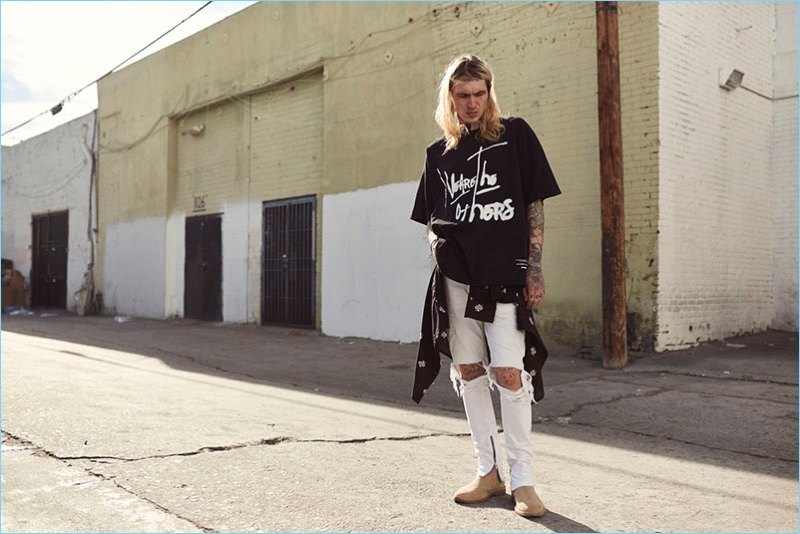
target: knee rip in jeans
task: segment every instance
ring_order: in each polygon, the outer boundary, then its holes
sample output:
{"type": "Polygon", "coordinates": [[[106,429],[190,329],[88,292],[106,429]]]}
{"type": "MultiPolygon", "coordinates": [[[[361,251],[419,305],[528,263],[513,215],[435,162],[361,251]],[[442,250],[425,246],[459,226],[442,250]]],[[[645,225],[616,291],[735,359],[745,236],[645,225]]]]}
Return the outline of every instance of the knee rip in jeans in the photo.
{"type": "Polygon", "coordinates": [[[501,395],[501,399],[513,402],[524,402],[535,403],[533,396],[533,390],[532,377],[526,370],[521,370],[521,375],[522,387],[516,390],[512,390],[501,385],[497,382],[496,377],[495,369],[490,367],[489,372],[489,381],[492,386],[496,386],[501,395]]]}
{"type": "MultiPolygon", "coordinates": [[[[470,380],[462,380],[457,364],[451,364],[450,373],[450,377],[455,391],[459,397],[462,397],[465,390],[475,389],[487,387],[492,388],[494,384],[489,379],[486,373],[470,380]]],[[[487,367],[483,364],[485,369],[487,367]]]]}

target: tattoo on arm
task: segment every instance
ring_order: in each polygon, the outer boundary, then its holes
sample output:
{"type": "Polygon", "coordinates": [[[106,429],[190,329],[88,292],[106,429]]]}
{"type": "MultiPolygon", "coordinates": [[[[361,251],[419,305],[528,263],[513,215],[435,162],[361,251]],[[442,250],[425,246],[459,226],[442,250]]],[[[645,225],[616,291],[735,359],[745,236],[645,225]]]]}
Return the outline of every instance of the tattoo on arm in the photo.
{"type": "Polygon", "coordinates": [[[543,280],[541,263],[542,261],[542,252],[544,229],[544,216],[543,201],[537,200],[529,205],[527,215],[529,234],[529,249],[527,278],[529,283],[539,283],[543,280]]]}

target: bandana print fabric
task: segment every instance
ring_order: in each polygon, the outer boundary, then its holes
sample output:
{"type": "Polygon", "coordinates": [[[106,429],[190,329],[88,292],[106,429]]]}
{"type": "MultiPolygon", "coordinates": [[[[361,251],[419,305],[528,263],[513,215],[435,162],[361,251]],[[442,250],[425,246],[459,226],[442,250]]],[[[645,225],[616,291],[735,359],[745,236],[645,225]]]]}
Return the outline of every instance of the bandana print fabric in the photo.
{"type": "MultiPolygon", "coordinates": [[[[444,275],[437,266],[433,272],[428,286],[423,313],[420,341],[416,361],[412,393],[412,399],[419,403],[440,372],[442,355],[452,360],[448,339],[449,320],[447,312],[447,305],[444,275]]],[[[548,352],[536,326],[533,313],[525,306],[521,287],[509,288],[500,286],[492,287],[471,287],[465,317],[492,323],[497,302],[515,302],[517,306],[517,328],[525,332],[525,354],[523,358],[524,369],[533,376],[534,402],[539,402],[544,396],[542,369],[548,357],[548,352]],[[481,309],[475,311],[476,306],[481,309]]]]}

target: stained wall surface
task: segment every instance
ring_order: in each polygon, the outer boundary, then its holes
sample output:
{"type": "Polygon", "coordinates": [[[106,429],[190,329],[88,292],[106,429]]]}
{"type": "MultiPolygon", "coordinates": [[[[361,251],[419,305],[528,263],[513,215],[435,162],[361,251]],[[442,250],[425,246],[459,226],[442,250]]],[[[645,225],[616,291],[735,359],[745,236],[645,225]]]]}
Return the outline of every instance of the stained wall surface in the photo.
{"type": "MultiPolygon", "coordinates": [[[[256,5],[100,81],[102,197],[101,225],[108,229],[102,245],[102,275],[108,308],[127,313],[158,317],[184,314],[183,245],[186,218],[203,213],[221,215],[223,223],[223,316],[226,321],[260,322],[262,210],[263,202],[312,194],[317,197],[317,326],[327,333],[405,340],[417,339],[424,287],[431,268],[422,228],[408,222],[411,195],[422,168],[425,147],[438,135],[432,116],[439,75],[451,57],[468,50],[481,54],[495,69],[503,113],[524,117],[538,133],[565,194],[549,202],[545,265],[551,296],[539,312],[555,340],[589,343],[596,339],[600,323],[598,170],[596,131],[594,10],[589,3],[395,3],[265,3],[256,5]],[[383,251],[395,258],[367,271],[364,251],[383,251]],[[134,264],[155,277],[145,284],[130,280],[127,266],[134,264]],[[109,240],[132,232],[149,237],[117,244],[109,240]],[[392,287],[392,302],[365,287],[392,287]],[[353,226],[356,220],[378,221],[379,235],[374,228],[353,226]],[[359,300],[340,290],[347,287],[358,288],[359,300]],[[359,322],[339,310],[355,307],[359,322]],[[401,311],[387,314],[387,305],[401,311]]],[[[655,10],[643,4],[631,9],[631,23],[655,22],[655,10]]]]}
{"type": "MultiPolygon", "coordinates": [[[[502,113],[525,118],[538,134],[564,194],[547,201],[544,264],[548,295],[538,312],[540,326],[552,343],[596,348],[601,344],[602,302],[595,7],[593,2],[449,3],[262,2],[112,75],[100,81],[100,277],[109,310],[154,317],[183,316],[186,220],[210,213],[222,217],[222,320],[261,323],[264,202],[315,197],[315,326],[326,334],[403,341],[417,340],[424,290],[432,266],[423,228],[408,220],[427,145],[440,135],[432,118],[439,76],[451,58],[469,50],[486,59],[494,70],[502,113]]],[[[789,143],[797,103],[787,99],[784,112],[752,92],[720,90],[717,70],[725,63],[744,69],[751,90],[772,95],[774,61],[788,61],[775,50],[776,7],[771,3],[691,3],[621,2],[619,20],[629,331],[631,348],[663,350],[792,321],[792,301],[774,296],[792,291],[791,260],[791,200],[779,208],[789,216],[773,224],[773,206],[786,199],[796,161],[789,148],[773,151],[772,123],[787,125],[789,143]],[[772,188],[772,169],[780,166],[783,186],[772,188]]],[[[780,50],[796,56],[796,37],[780,50]]]]}
{"type": "Polygon", "coordinates": [[[772,168],[774,180],[773,197],[773,270],[774,317],[771,328],[792,331],[798,331],[798,85],[798,4],[794,2],[780,2],[775,4],[776,12],[776,52],[773,66],[774,80],[773,94],[774,100],[773,128],[774,142],[772,168]]]}
{"type": "Polygon", "coordinates": [[[74,296],[83,285],[86,273],[91,268],[95,238],[95,221],[93,181],[93,145],[96,141],[95,132],[96,126],[95,113],[90,113],[19,144],[2,148],[2,257],[13,261],[15,270],[20,271],[30,286],[33,257],[32,221],[34,216],[57,212],[68,211],[67,309],[74,311],[76,307],[74,296]]]}
{"type": "Polygon", "coordinates": [[[765,329],[771,325],[774,312],[772,177],[773,61],[775,42],[775,6],[768,3],[663,3],[659,4],[659,110],[660,114],[659,209],[659,279],[657,349],[682,348],[699,342],[765,329]],[[727,78],[732,69],[745,73],[742,84],[751,90],[720,88],[720,76],[727,78]]]}

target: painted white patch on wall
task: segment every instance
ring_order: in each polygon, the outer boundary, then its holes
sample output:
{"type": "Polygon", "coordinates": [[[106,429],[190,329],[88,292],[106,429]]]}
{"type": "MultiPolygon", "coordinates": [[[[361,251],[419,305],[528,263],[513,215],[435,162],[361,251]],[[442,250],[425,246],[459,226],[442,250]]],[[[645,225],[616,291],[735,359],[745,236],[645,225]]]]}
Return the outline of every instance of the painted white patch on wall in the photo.
{"type": "Polygon", "coordinates": [[[365,190],[325,196],[323,200],[322,221],[322,330],[326,335],[363,337],[381,340],[412,342],[418,340],[424,297],[431,270],[425,228],[409,219],[416,193],[417,182],[406,182],[365,190]]]}
{"type": "Polygon", "coordinates": [[[747,87],[762,94],[772,94],[772,67],[775,17],[772,3],[690,3],[659,5],[659,229],[658,328],[656,350],[673,350],[744,333],[762,331],[769,327],[774,314],[773,295],[773,182],[771,166],[773,147],[773,103],[746,90],[721,90],[713,77],[720,66],[733,64],[744,73],[747,87]],[[740,20],[747,20],[751,28],[731,39],[740,20]]]}
{"type": "Polygon", "coordinates": [[[185,273],[184,269],[185,255],[185,213],[177,212],[170,215],[167,221],[166,230],[165,288],[165,317],[182,317],[184,313],[184,295],[185,273]]]}
{"type": "Polygon", "coordinates": [[[222,241],[223,261],[222,272],[223,318],[225,322],[247,322],[248,272],[248,239],[249,203],[229,203],[225,205],[222,217],[222,241]]]}
{"type": "MultiPolygon", "coordinates": [[[[223,302],[222,306],[223,320],[227,322],[247,322],[248,276],[248,226],[250,205],[246,203],[227,203],[221,213],[222,223],[222,294],[223,302]]],[[[181,211],[172,214],[168,220],[166,230],[166,279],[165,316],[184,317],[185,273],[185,242],[186,214],[181,211]]]]}
{"type": "Polygon", "coordinates": [[[104,306],[118,314],[160,319],[164,317],[165,305],[165,275],[164,277],[167,220],[162,218],[152,218],[108,225],[104,261],[104,306]]]}
{"type": "Polygon", "coordinates": [[[250,226],[243,226],[241,231],[248,232],[246,238],[248,243],[247,256],[247,278],[243,281],[249,289],[245,295],[246,303],[246,322],[259,324],[261,316],[261,283],[262,267],[261,263],[263,234],[262,225],[262,217],[263,203],[259,200],[249,202],[248,208],[250,226]]]}
{"type": "Polygon", "coordinates": [[[778,2],[775,6],[777,16],[776,33],[776,53],[773,65],[774,91],[773,122],[774,150],[772,164],[774,182],[772,211],[773,219],[774,318],[771,327],[778,330],[798,331],[798,115],[798,3],[778,2]]]}

